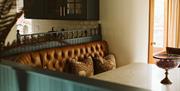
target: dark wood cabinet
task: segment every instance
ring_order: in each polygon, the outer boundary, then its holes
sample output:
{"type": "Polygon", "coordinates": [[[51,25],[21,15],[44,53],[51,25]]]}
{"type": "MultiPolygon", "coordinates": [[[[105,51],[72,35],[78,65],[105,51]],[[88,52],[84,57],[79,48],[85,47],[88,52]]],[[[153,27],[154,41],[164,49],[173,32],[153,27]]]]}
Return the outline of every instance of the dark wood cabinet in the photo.
{"type": "Polygon", "coordinates": [[[26,0],[24,1],[25,13],[25,17],[28,18],[45,19],[53,19],[70,20],[99,20],[99,0],[26,0]]]}

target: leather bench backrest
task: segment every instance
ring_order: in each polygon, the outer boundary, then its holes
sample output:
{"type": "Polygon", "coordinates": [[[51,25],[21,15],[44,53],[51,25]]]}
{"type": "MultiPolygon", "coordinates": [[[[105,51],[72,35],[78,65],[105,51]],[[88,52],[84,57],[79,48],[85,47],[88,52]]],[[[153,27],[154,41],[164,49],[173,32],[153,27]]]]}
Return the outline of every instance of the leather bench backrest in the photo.
{"type": "Polygon", "coordinates": [[[22,54],[18,56],[17,62],[24,64],[26,64],[34,67],[38,67],[55,71],[61,71],[61,72],[65,70],[66,63],[66,59],[67,60],[74,58],[81,59],[87,56],[91,56],[94,57],[95,55],[99,55],[103,57],[108,53],[108,46],[106,41],[96,41],[92,42],[83,44],[76,45],[72,45],[59,48],[55,48],[47,49],[39,51],[33,52],[22,54]]]}

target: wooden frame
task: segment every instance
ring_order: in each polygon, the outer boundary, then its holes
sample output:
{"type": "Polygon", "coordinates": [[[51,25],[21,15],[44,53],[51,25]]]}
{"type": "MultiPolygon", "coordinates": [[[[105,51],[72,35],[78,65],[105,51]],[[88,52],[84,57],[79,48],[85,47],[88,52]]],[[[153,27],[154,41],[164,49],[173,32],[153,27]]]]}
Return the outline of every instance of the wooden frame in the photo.
{"type": "Polygon", "coordinates": [[[151,63],[149,64],[153,63],[153,56],[152,58],[153,54],[153,50],[152,43],[153,35],[152,37],[153,33],[153,29],[154,23],[153,24],[154,20],[154,0],[149,0],[149,38],[148,51],[148,63],[151,63]]]}

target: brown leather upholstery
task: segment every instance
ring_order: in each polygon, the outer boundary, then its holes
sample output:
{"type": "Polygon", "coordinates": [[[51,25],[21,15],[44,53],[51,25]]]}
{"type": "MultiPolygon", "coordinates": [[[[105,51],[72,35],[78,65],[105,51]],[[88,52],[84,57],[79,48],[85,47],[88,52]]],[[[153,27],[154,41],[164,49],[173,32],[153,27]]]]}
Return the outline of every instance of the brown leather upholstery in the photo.
{"type": "Polygon", "coordinates": [[[66,60],[77,57],[78,58],[83,58],[87,56],[92,56],[93,58],[96,54],[101,56],[104,57],[108,52],[108,47],[106,41],[96,41],[92,42],[83,44],[67,46],[59,48],[46,49],[44,50],[33,52],[23,54],[18,56],[17,62],[24,64],[26,64],[34,67],[38,67],[55,71],[61,71],[61,72],[65,70],[66,62],[66,60]]]}

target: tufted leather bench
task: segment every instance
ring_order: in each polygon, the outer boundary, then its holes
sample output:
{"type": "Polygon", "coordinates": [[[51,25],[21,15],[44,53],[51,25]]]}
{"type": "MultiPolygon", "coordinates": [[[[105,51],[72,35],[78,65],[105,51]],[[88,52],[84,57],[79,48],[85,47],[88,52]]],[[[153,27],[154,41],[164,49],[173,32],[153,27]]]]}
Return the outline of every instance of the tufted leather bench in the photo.
{"type": "Polygon", "coordinates": [[[93,42],[87,43],[75,45],[71,45],[63,47],[58,48],[54,48],[48,49],[32,52],[27,53],[19,55],[17,58],[16,62],[23,64],[29,65],[35,67],[39,67],[44,69],[48,69],[50,70],[64,72],[66,69],[66,60],[68,60],[72,58],[83,58],[87,56],[91,56],[94,57],[95,55],[96,54],[103,57],[108,54],[108,46],[106,41],[95,41],[93,42]]]}

